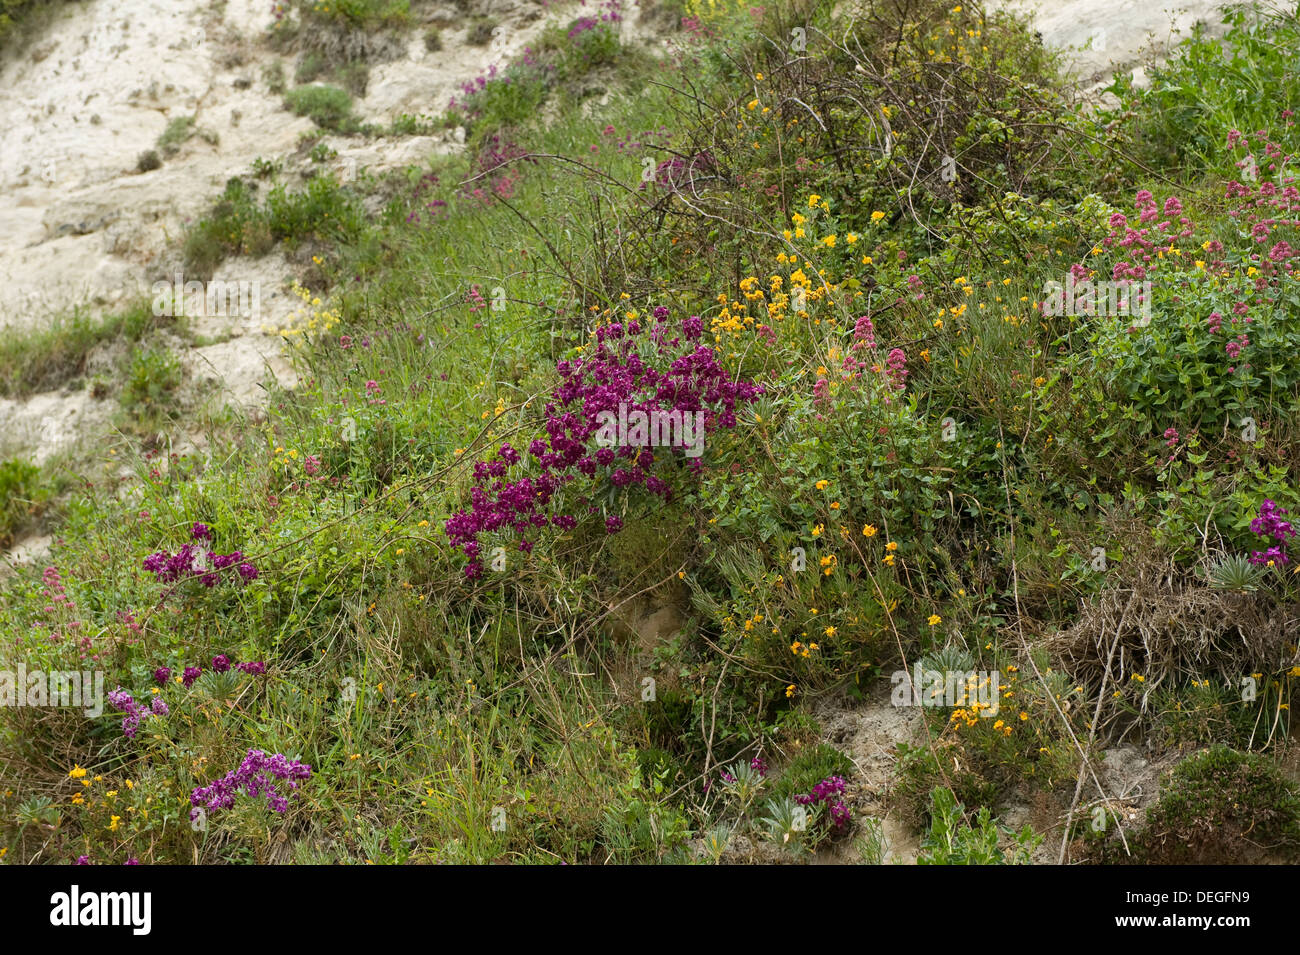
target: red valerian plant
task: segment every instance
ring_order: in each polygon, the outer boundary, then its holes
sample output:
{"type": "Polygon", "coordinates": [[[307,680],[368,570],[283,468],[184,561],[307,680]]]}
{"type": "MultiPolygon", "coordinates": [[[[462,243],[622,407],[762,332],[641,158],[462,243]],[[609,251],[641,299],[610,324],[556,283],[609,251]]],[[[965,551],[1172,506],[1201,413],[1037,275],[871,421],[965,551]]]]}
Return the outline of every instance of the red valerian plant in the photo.
{"type": "MultiPolygon", "coordinates": [[[[703,322],[697,315],[684,319],[678,334],[667,323],[668,309],[661,306],[654,310],[654,324],[648,327],[635,320],[599,327],[591,354],[556,364],[561,379],[553,401],[546,404],[545,439],[535,439],[528,447],[531,463],[509,444],[501,445],[494,460],[476,463],[470,507],[453,515],[444,525],[449,538],[470,559],[464,573],[471,579],[482,575],[480,535],[508,530],[519,534],[519,549],[528,554],[534,546],[528,535],[549,526],[565,530],[577,526],[575,515],[554,512],[554,498],[564,485],[582,477],[590,479],[593,491],[609,485],[621,489],[639,485],[665,501],[671,499],[671,487],[656,470],[674,455],[683,455],[688,469],[697,474],[702,467],[698,448],[671,447],[660,457],[647,441],[630,438],[619,444],[601,439],[614,420],[680,421],[688,416],[699,422],[700,438],[718,428],[734,428],[736,403],[756,401],[763,388],[748,381],[733,381],[718,362],[714,350],[702,342],[703,322]],[[534,473],[507,480],[509,469],[534,473]]],[[[622,528],[622,520],[613,514],[605,519],[606,530],[613,534],[622,528]]]]}

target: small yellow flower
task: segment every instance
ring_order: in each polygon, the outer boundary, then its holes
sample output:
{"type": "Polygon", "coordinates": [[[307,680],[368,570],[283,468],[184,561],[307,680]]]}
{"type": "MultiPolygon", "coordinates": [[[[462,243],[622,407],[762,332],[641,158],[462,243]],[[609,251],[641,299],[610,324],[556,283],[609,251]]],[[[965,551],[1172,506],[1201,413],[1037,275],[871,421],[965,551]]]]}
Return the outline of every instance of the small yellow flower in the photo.
{"type": "Polygon", "coordinates": [[[941,622],[941,617],[938,615],[932,615],[928,617],[928,622],[930,626],[935,626],[941,622]]]}
{"type": "Polygon", "coordinates": [[[834,637],[837,632],[837,628],[833,626],[827,626],[824,630],[825,636],[830,637],[834,637]]]}
{"type": "Polygon", "coordinates": [[[76,765],[74,765],[74,769],[68,774],[70,778],[81,779],[87,775],[87,770],[76,765]]]}
{"type": "Polygon", "coordinates": [[[877,528],[872,525],[868,524],[863,526],[862,535],[869,538],[874,536],[877,532],[877,528]]]}
{"type": "Polygon", "coordinates": [[[881,211],[873,211],[871,215],[871,222],[878,222],[885,218],[885,213],[881,211]]]}
{"type": "Polygon", "coordinates": [[[816,482],[815,487],[819,490],[824,490],[829,484],[828,480],[823,479],[816,482]]]}
{"type": "Polygon", "coordinates": [[[785,694],[787,698],[791,698],[795,695],[796,689],[796,684],[789,684],[786,689],[785,694]]]}
{"type": "Polygon", "coordinates": [[[892,552],[897,550],[898,546],[896,542],[891,541],[886,544],[886,550],[892,552]]]}

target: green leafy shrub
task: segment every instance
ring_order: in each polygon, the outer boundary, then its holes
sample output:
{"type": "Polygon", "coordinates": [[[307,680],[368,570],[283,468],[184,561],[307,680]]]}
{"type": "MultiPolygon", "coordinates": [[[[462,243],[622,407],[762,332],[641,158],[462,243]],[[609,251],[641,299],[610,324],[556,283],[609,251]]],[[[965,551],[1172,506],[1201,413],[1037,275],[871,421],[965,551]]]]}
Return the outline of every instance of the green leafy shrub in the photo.
{"type": "Polygon", "coordinates": [[[287,108],[299,116],[306,116],[323,129],[345,132],[356,126],[352,114],[352,99],[345,90],[335,86],[315,84],[293,88],[285,94],[287,108]]]}
{"type": "Polygon", "coordinates": [[[39,467],[21,458],[11,458],[0,462],[0,548],[9,547],[19,535],[32,526],[42,513],[50,495],[50,490],[39,467]]]}
{"type": "Polygon", "coordinates": [[[122,408],[138,422],[144,431],[156,431],[159,424],[175,417],[180,410],[175,403],[175,394],[182,381],[181,365],[175,355],[165,348],[136,348],[132,351],[119,397],[122,408]]]}
{"type": "MultiPolygon", "coordinates": [[[[1285,779],[1274,764],[1261,754],[1239,752],[1223,746],[1216,746],[1183,760],[1173,771],[1156,805],[1148,811],[1142,830],[1130,840],[1143,862],[1154,864],[1210,864],[1243,863],[1269,858],[1294,859],[1300,849],[1300,798],[1294,784],[1285,779]]],[[[1118,851],[1113,840],[1107,844],[1113,852],[1118,851]]]]}
{"type": "Polygon", "coordinates": [[[973,823],[966,823],[964,806],[956,799],[951,790],[944,787],[936,787],[931,796],[930,827],[923,841],[917,860],[918,865],[1029,865],[1034,850],[1044,839],[1027,824],[1018,832],[1002,830],[993,822],[988,807],[981,807],[973,823]],[[1001,838],[1010,843],[1006,848],[999,846],[1001,838]]]}
{"type": "Polygon", "coordinates": [[[171,119],[157,141],[157,149],[166,157],[173,157],[185,142],[196,133],[196,122],[194,116],[182,116],[171,119]]]}

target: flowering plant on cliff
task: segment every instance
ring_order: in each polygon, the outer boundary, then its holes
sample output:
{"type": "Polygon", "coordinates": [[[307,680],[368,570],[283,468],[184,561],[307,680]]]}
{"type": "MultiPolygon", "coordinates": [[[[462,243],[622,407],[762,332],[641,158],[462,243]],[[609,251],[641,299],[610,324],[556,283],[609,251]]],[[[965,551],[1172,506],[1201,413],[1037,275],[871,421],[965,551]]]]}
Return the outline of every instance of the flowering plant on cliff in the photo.
{"type": "Polygon", "coordinates": [[[222,579],[218,572],[232,566],[236,567],[238,578],[246,583],[259,577],[258,568],[239,551],[221,555],[205,547],[205,542],[212,540],[212,530],[205,524],[195,523],[191,530],[192,543],[185,544],[174,554],[164,550],[156,552],[145,559],[142,566],[153,574],[160,583],[171,583],[196,578],[207,588],[215,587],[222,579]]]}
{"type": "Polygon", "coordinates": [[[200,807],[207,809],[229,808],[234,805],[236,795],[241,791],[254,798],[265,795],[270,806],[276,812],[282,814],[288,809],[288,798],[279,792],[276,784],[285,784],[290,791],[297,791],[300,782],[311,778],[311,766],[288,758],[281,754],[268,755],[260,750],[250,749],[240,767],[208,786],[195,788],[190,796],[192,821],[200,816],[200,807]]]}
{"type": "MultiPolygon", "coordinates": [[[[469,559],[465,574],[472,579],[482,573],[480,535],[504,531],[518,535],[518,548],[528,554],[535,545],[530,536],[550,527],[566,530],[577,525],[575,514],[557,512],[556,495],[567,484],[586,478],[586,491],[639,486],[667,501],[673,492],[664,475],[668,460],[683,457],[688,470],[699,473],[705,434],[736,425],[736,404],[753,402],[763,390],[749,381],[733,381],[717,359],[715,351],[703,342],[703,321],[696,315],[683,320],[679,329],[669,326],[667,308],[655,308],[653,324],[646,325],[634,318],[598,328],[589,352],[556,365],[561,380],[546,408],[545,437],[533,440],[528,448],[529,461],[508,443],[499,447],[495,460],[476,463],[470,507],[453,515],[445,524],[447,534],[469,559]]],[[[611,514],[604,523],[611,534],[622,528],[622,520],[611,514]]]]}

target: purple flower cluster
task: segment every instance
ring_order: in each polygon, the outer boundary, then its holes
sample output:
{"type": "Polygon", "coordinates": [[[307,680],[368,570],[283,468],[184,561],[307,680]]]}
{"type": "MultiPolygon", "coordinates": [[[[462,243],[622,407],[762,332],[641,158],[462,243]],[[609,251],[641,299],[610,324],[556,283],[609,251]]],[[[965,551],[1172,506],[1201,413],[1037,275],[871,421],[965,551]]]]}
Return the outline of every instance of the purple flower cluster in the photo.
{"type": "Polygon", "coordinates": [[[620,0],[608,0],[602,6],[607,9],[598,17],[586,16],[577,18],[567,32],[567,37],[571,39],[596,28],[602,23],[616,23],[622,20],[620,0]]]}
{"type": "Polygon", "coordinates": [[[198,542],[209,541],[212,537],[211,529],[205,524],[195,523],[191,530],[192,543],[184,544],[175,555],[167,551],[160,551],[149,556],[143,561],[143,568],[153,573],[160,583],[170,583],[197,577],[205,587],[212,588],[221,580],[217,572],[234,565],[240,578],[246,582],[256,579],[259,575],[258,567],[245,559],[241,551],[221,555],[209,549],[205,551],[198,542]]]}
{"type": "MultiPolygon", "coordinates": [[[[211,660],[211,668],[218,673],[225,673],[233,668],[248,675],[264,675],[266,671],[265,663],[261,661],[235,663],[225,654],[218,654],[211,660]]],[[[182,682],[186,688],[191,687],[203,673],[203,666],[193,667],[186,666],[183,671],[182,682]]],[[[155,680],[161,684],[165,684],[172,672],[167,668],[158,668],[154,674],[155,680]]]]}
{"type": "Polygon", "coordinates": [[[851,817],[850,811],[840,797],[845,793],[846,785],[842,777],[836,775],[825,778],[814,786],[808,794],[795,796],[795,802],[806,806],[826,803],[829,807],[831,821],[838,830],[846,825],[851,817]]]}
{"type": "Polygon", "coordinates": [[[210,810],[232,807],[237,793],[242,790],[249,796],[255,798],[265,795],[271,808],[282,815],[288,808],[288,798],[280,794],[276,786],[277,782],[286,783],[289,790],[298,790],[300,781],[311,778],[311,766],[296,760],[291,760],[281,754],[268,755],[261,750],[249,750],[240,767],[208,786],[194,789],[190,798],[193,808],[190,813],[191,821],[199,816],[197,807],[203,806],[210,810]]]}
{"type": "MultiPolygon", "coordinates": [[[[532,441],[527,449],[540,473],[507,481],[507,469],[521,465],[523,455],[507,443],[500,446],[495,460],[476,463],[470,508],[455,513],[444,525],[449,538],[470,559],[465,572],[470,579],[482,575],[480,535],[509,529],[519,535],[519,549],[527,554],[534,547],[527,534],[549,526],[564,530],[577,526],[574,515],[550,512],[553,499],[564,485],[582,476],[600,485],[605,481],[619,489],[638,485],[667,501],[671,496],[670,484],[651,470],[657,459],[656,452],[639,445],[592,448],[603,416],[631,416],[635,410],[647,415],[699,413],[704,433],[736,426],[736,404],[756,400],[763,388],[747,381],[732,381],[711,348],[702,341],[703,321],[696,315],[682,321],[681,334],[674,334],[665,321],[669,311],[661,306],[654,310],[654,325],[647,328],[635,320],[600,327],[589,355],[556,365],[561,379],[552,402],[546,404],[545,438],[532,441]]],[[[612,516],[605,521],[607,533],[621,530],[622,520],[612,516]]],[[[697,474],[703,465],[698,457],[687,457],[686,466],[697,474]]]]}
{"type": "Polygon", "coordinates": [[[147,707],[134,701],[131,695],[119,686],[107,694],[108,701],[116,709],[126,714],[122,723],[122,731],[127,738],[134,739],[138,732],[142,719],[150,715],[167,716],[170,710],[162,697],[154,697],[151,705],[147,707]]]}
{"type": "Polygon", "coordinates": [[[1284,565],[1288,563],[1285,540],[1296,536],[1290,521],[1283,520],[1281,516],[1290,513],[1285,509],[1280,508],[1270,499],[1266,499],[1261,506],[1257,516],[1250,524],[1251,532],[1262,538],[1274,540],[1278,542],[1264,551],[1253,551],[1249,562],[1258,565],[1266,565],[1271,564],[1284,565]]]}

